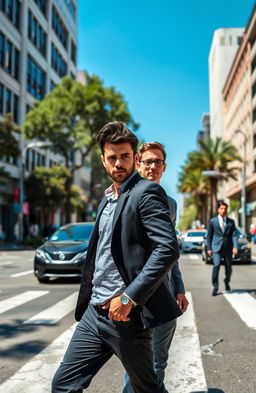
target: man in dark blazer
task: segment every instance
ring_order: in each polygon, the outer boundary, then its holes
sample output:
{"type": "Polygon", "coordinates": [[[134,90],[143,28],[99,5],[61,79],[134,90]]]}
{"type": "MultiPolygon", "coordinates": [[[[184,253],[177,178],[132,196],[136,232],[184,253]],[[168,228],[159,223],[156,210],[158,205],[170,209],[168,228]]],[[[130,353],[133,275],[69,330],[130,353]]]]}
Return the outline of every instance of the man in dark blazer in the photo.
{"type": "Polygon", "coordinates": [[[95,225],[88,248],[75,315],[79,322],[63,360],[53,379],[52,393],[77,393],[88,387],[93,377],[110,358],[114,354],[118,356],[128,373],[135,393],[166,393],[163,383],[159,382],[154,370],[152,343],[152,327],[158,326],[178,317],[182,312],[168,287],[168,272],[175,264],[179,256],[178,246],[174,227],[170,218],[167,196],[161,186],[144,179],[135,171],[137,137],[122,122],[112,122],[103,127],[98,133],[97,140],[101,148],[103,165],[114,183],[105,191],[106,196],[100,204],[95,225]]]}
{"type": "Polygon", "coordinates": [[[225,267],[225,288],[228,292],[230,289],[230,281],[232,270],[232,254],[237,254],[238,250],[237,249],[238,245],[236,232],[235,221],[227,217],[228,205],[222,201],[218,203],[218,216],[210,219],[208,227],[207,244],[208,255],[213,257],[212,283],[213,287],[212,292],[212,296],[216,296],[218,292],[219,283],[218,282],[218,276],[222,258],[224,259],[225,267]]]}
{"type": "MultiPolygon", "coordinates": [[[[158,142],[150,142],[148,143],[143,143],[138,150],[138,156],[137,167],[139,172],[142,177],[160,185],[162,175],[166,168],[166,153],[163,145],[158,142]]],[[[176,328],[176,319],[175,319],[153,329],[153,344],[155,369],[159,380],[164,382],[165,372],[169,355],[169,351],[176,328]]],[[[177,262],[169,273],[169,287],[173,295],[175,296],[179,306],[183,313],[186,311],[188,305],[188,301],[185,295],[185,288],[179,266],[179,262],[177,262]]],[[[169,204],[170,216],[174,226],[176,225],[177,203],[173,198],[167,195],[169,204]]],[[[129,376],[125,372],[124,384],[122,393],[134,393],[130,381],[129,376]]]]}

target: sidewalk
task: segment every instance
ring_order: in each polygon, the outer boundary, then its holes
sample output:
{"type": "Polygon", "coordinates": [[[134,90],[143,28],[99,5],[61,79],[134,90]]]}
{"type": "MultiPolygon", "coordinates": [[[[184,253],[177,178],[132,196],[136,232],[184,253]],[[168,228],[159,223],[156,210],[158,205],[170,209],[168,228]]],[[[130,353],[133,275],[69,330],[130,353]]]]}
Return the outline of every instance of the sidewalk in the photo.
{"type": "Polygon", "coordinates": [[[20,244],[10,243],[2,243],[4,244],[0,244],[0,251],[11,251],[28,250],[32,250],[36,248],[32,246],[30,246],[20,244]]]}

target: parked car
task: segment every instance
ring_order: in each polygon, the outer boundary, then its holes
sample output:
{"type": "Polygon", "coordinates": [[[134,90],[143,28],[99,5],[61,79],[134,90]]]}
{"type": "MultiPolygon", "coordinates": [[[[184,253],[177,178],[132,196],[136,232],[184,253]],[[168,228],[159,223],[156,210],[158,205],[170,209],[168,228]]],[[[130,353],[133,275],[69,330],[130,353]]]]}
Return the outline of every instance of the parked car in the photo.
{"type": "MultiPolygon", "coordinates": [[[[237,228],[238,246],[238,254],[232,256],[232,262],[235,263],[244,263],[246,264],[251,263],[251,244],[248,240],[246,236],[244,236],[237,228]]],[[[207,264],[212,264],[212,257],[210,257],[207,253],[207,234],[206,234],[202,247],[202,260],[207,264]]]]}
{"type": "Polygon", "coordinates": [[[178,244],[180,250],[182,246],[182,244],[181,235],[180,230],[176,229],[176,233],[178,244]]]}
{"type": "Polygon", "coordinates": [[[34,273],[40,283],[47,283],[51,278],[76,277],[81,277],[88,246],[89,239],[94,226],[93,221],[88,223],[75,223],[64,225],[55,232],[36,250],[34,260],[34,273]]]}
{"type": "Polygon", "coordinates": [[[184,253],[191,252],[201,252],[202,250],[202,245],[206,232],[206,230],[198,229],[191,229],[189,230],[188,230],[183,239],[182,246],[182,250],[184,253]]]}

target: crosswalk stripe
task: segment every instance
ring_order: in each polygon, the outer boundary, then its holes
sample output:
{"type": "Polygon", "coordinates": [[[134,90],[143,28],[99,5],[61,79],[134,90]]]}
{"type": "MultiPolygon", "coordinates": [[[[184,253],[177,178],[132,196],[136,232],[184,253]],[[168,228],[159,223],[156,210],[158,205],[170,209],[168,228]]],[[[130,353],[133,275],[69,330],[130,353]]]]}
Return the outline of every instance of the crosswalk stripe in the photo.
{"type": "Polygon", "coordinates": [[[53,325],[55,324],[73,310],[75,307],[78,292],[75,292],[61,301],[39,313],[35,315],[29,319],[23,322],[23,324],[32,324],[49,325],[53,325]]]}
{"type": "Polygon", "coordinates": [[[67,344],[70,340],[73,334],[76,324],[75,324],[67,330],[42,351],[35,356],[6,381],[0,385],[0,393],[19,393],[23,392],[30,393],[49,393],[51,390],[50,386],[52,378],[59,364],[63,357],[67,344]]]}
{"type": "Polygon", "coordinates": [[[10,275],[11,278],[14,278],[26,275],[32,274],[33,272],[33,270],[29,270],[27,271],[26,271],[10,275]]]}
{"type": "Polygon", "coordinates": [[[242,293],[233,292],[229,293],[224,293],[224,295],[227,300],[238,314],[245,324],[250,328],[256,329],[256,301],[251,295],[247,293],[242,293]]]}
{"type": "Polygon", "coordinates": [[[173,393],[185,393],[198,392],[203,393],[208,391],[201,357],[200,346],[195,320],[195,318],[191,293],[187,292],[186,295],[189,301],[189,306],[187,310],[177,321],[177,327],[172,344],[170,349],[169,360],[166,370],[165,377],[165,383],[167,390],[173,393]]]}
{"type": "Polygon", "coordinates": [[[189,255],[185,255],[185,257],[192,260],[196,260],[200,258],[202,256],[199,254],[187,254],[189,255]]]}
{"type": "Polygon", "coordinates": [[[23,293],[4,300],[0,302],[0,314],[10,310],[23,304],[30,301],[40,297],[49,293],[49,291],[42,291],[38,290],[40,291],[27,291],[23,293]]]}

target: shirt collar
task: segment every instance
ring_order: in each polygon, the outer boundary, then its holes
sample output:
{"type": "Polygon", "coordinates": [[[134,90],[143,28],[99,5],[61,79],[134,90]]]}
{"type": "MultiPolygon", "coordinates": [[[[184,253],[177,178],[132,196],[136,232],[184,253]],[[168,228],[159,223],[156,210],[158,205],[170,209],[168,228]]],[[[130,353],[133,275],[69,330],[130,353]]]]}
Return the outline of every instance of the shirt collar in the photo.
{"type": "Polygon", "coordinates": [[[129,182],[137,173],[136,169],[131,176],[122,183],[120,187],[117,188],[117,190],[115,190],[113,183],[105,190],[105,195],[109,201],[111,199],[113,200],[118,199],[121,194],[124,190],[126,186],[129,182]],[[116,194],[117,191],[117,196],[116,194]]]}
{"type": "Polygon", "coordinates": [[[220,220],[224,220],[222,221],[226,222],[226,216],[222,217],[222,216],[218,214],[219,221],[220,220]]]}

